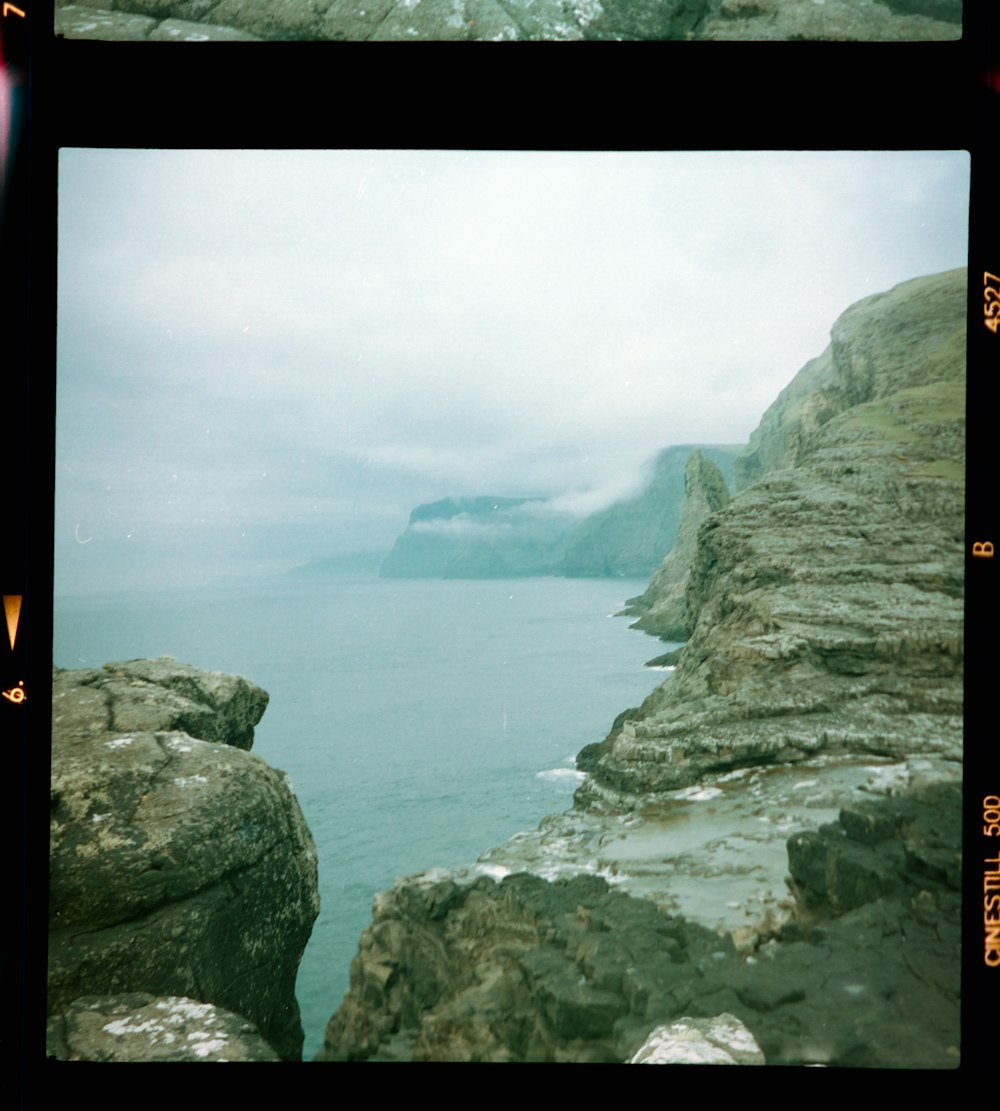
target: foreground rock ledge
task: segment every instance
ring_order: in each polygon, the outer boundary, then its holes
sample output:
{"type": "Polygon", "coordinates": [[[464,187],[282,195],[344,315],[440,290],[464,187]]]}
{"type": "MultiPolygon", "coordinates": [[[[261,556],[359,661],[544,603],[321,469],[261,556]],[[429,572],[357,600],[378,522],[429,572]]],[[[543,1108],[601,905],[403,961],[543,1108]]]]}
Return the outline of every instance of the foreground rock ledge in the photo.
{"type": "Polygon", "coordinates": [[[728,1041],[748,1054],[728,1052],[735,1063],[944,1069],[959,1065],[960,1005],[961,792],[958,784],[943,784],[907,796],[845,808],[839,821],[790,845],[791,866],[799,915],[751,954],[737,952],[731,939],[614,888],[599,876],[585,875],[550,882],[524,872],[496,880],[440,871],[403,880],[375,900],[372,923],[362,935],[344,1002],[329,1023],[319,1061],[352,1059],[466,1061],[614,1062],[645,1058],[662,1042],[665,1059],[678,1061],[684,1046],[662,1035],[664,1025],[746,1029],[753,1038],[734,1034],[728,1041]]]}
{"type": "Polygon", "coordinates": [[[250,1021],[281,1059],[299,1059],[303,1037],[294,988],[298,965],[319,908],[315,846],[286,776],[248,751],[268,696],[245,679],[202,671],[166,658],[109,664],[102,669],[54,672],[50,860],[49,1007],[57,1027],[75,999],[139,993],[215,1005],[250,1021]]]}

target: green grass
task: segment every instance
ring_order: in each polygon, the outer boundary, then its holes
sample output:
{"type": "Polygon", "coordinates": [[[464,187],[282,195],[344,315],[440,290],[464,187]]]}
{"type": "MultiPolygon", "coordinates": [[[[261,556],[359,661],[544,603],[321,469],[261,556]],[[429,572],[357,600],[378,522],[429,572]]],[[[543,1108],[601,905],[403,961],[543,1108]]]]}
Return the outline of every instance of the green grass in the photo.
{"type": "Polygon", "coordinates": [[[882,399],[857,406],[846,415],[845,430],[873,433],[879,438],[890,443],[917,443],[923,438],[915,426],[926,423],[945,424],[965,420],[965,383],[944,381],[907,389],[882,399]]]}

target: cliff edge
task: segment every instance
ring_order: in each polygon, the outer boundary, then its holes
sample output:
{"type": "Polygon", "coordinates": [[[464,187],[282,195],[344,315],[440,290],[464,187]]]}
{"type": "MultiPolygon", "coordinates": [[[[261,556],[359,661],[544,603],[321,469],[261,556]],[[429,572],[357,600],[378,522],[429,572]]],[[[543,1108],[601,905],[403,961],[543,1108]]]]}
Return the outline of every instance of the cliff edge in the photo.
{"type": "Polygon", "coordinates": [[[804,367],[763,418],[737,473],[758,479],[702,525],[685,597],[692,633],[674,672],[604,746],[577,798],[581,806],[646,807],[654,795],[696,783],[703,773],[839,750],[897,757],[920,754],[961,761],[962,709],[965,367],[965,270],[917,279],[858,303],[837,319],[828,351],[804,367]]]}
{"type": "Polygon", "coordinates": [[[49,959],[49,1053],[70,1060],[227,1060],[300,1059],[303,1035],[294,989],[298,965],[319,909],[316,851],[287,777],[247,751],[268,701],[266,693],[239,677],[206,672],[164,658],[108,664],[102,669],[54,670],[50,858],[49,959]]]}

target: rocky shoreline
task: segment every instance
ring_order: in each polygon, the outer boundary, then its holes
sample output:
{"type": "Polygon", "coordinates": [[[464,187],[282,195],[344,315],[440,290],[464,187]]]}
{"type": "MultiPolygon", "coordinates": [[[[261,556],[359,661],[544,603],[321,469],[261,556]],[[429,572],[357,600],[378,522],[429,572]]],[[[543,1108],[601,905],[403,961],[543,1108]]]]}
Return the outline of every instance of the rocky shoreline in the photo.
{"type": "MultiPolygon", "coordinates": [[[[952,1069],[960,1062],[960,787],[949,783],[895,799],[842,809],[838,822],[791,839],[791,870],[802,908],[795,920],[739,950],[730,934],[666,912],[651,898],[633,897],[601,876],[582,874],[550,881],[524,871],[502,878],[436,872],[406,880],[379,896],[353,965],[351,991],[329,1024],[320,1061],[348,1060],[618,1062],[634,1059],[657,1031],[675,1024],[736,1016],[741,1042],[747,1030],[763,1064],[952,1069]]],[[[662,1063],[684,1063],[690,1047],[684,1037],[659,1049],[662,1063]]]]}
{"type": "MultiPolygon", "coordinates": [[[[577,763],[587,774],[570,811],[484,855],[475,868],[406,878],[375,900],[372,924],[362,935],[345,1001],[331,1019],[319,1060],[685,1061],[724,1051],[715,1040],[691,1057],[697,1029],[731,1030],[734,1060],[764,1060],[767,1064],[946,1069],[960,1063],[960,976],[964,445],[965,271],[911,281],[852,306],[834,325],[830,349],[806,366],[765,415],[743,458],[737,495],[691,511],[698,524],[687,567],[653,578],[644,611],[683,619],[691,633],[669,677],[640,707],[621,713],[605,742],[584,748],[577,763]]],[[[716,479],[704,475],[690,484],[696,501],[716,479]]]]}

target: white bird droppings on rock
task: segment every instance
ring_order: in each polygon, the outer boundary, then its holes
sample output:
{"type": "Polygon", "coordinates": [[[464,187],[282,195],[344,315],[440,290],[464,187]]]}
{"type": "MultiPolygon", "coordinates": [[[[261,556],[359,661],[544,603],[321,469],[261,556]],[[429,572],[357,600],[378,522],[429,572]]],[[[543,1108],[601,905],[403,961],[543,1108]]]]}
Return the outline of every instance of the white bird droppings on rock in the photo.
{"type": "Polygon", "coordinates": [[[749,1030],[733,1015],[726,1013],[714,1018],[686,1018],[655,1028],[642,1046],[628,1063],[645,1064],[765,1064],[764,1056],[749,1030]]]}

